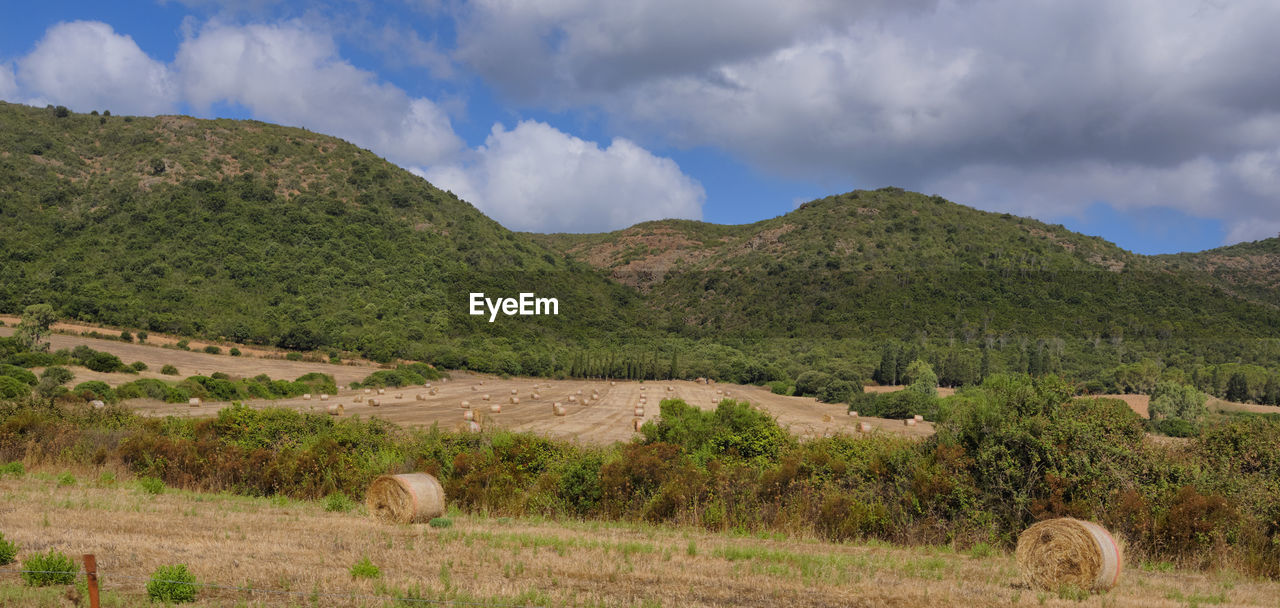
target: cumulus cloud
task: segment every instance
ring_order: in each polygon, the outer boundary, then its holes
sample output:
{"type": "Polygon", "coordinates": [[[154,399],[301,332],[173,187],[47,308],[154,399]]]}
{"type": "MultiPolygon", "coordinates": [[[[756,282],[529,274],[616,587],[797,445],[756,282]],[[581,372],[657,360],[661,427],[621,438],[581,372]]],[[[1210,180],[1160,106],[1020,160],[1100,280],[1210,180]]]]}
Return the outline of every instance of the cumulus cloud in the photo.
{"type": "Polygon", "coordinates": [[[100,22],[75,21],[51,26],[30,54],[18,60],[17,73],[19,83],[29,96],[68,106],[74,110],[109,109],[119,113],[155,114],[173,111],[176,106],[176,93],[169,70],[165,65],[148,57],[129,36],[116,33],[111,26],[100,22]]]}
{"type": "Polygon", "coordinates": [[[4,100],[12,102],[17,101],[18,89],[15,76],[12,67],[7,63],[0,62],[0,100],[4,100]]]}
{"type": "Polygon", "coordinates": [[[622,228],[641,221],[668,218],[700,219],[705,194],[701,185],[681,172],[675,161],[654,155],[626,139],[616,138],[605,148],[562,132],[549,125],[534,121],[523,121],[510,131],[496,124],[484,145],[475,150],[466,162],[433,168],[421,173],[439,187],[449,189],[507,227],[515,230],[566,232],[590,232],[622,228]]]}
{"type": "Polygon", "coordinates": [[[514,99],[547,106],[598,108],[622,134],[675,145],[720,147],[766,171],[793,177],[930,190],[976,206],[1055,216],[1105,200],[1119,206],[1175,206],[1194,215],[1232,221],[1232,240],[1280,222],[1280,205],[1271,194],[1274,142],[1280,139],[1280,83],[1262,58],[1280,55],[1280,5],[1264,0],[1212,3],[1189,0],[1064,0],[1030,3],[1019,0],[843,3],[764,1],[750,7],[707,4],[707,13],[674,11],[666,0],[637,0],[621,13],[594,3],[545,0],[512,8],[496,0],[478,2],[460,26],[458,56],[514,99]]]}
{"type": "Polygon", "coordinates": [[[331,37],[297,22],[283,24],[235,26],[211,23],[181,45],[174,63],[181,76],[182,89],[188,102],[206,112],[213,103],[226,102],[243,105],[259,119],[302,126],[341,137],[368,148],[403,166],[430,165],[450,158],[463,144],[454,132],[447,114],[430,99],[411,97],[398,87],[379,81],[375,74],[357,68],[341,58],[331,37]]]}

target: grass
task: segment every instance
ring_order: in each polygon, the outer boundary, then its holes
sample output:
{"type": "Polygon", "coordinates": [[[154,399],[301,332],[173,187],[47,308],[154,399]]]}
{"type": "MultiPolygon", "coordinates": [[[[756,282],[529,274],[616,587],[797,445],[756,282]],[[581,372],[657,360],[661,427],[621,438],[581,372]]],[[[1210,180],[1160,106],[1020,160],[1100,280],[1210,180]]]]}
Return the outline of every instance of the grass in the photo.
{"type": "MultiPolygon", "coordinates": [[[[117,485],[83,484],[59,490],[56,474],[5,480],[5,511],[0,513],[0,528],[18,547],[43,547],[74,555],[85,546],[111,547],[98,553],[99,562],[110,558],[117,580],[104,579],[112,594],[103,606],[147,605],[145,582],[127,582],[124,577],[147,580],[160,565],[183,563],[204,583],[290,591],[299,595],[275,598],[266,594],[202,593],[195,606],[382,606],[396,602],[334,600],[330,593],[443,601],[563,606],[649,606],[1010,605],[1083,606],[1207,606],[1219,604],[1276,606],[1280,583],[1253,580],[1235,573],[1152,572],[1142,568],[1127,570],[1118,587],[1105,597],[1069,591],[1039,594],[1023,589],[1011,555],[993,548],[904,548],[882,543],[828,543],[809,538],[782,539],[706,532],[700,529],[584,520],[490,517],[451,512],[452,528],[385,525],[359,513],[327,511],[325,501],[288,501],[171,489],[157,496],[132,490],[134,481],[122,475],[117,485]]],[[[15,578],[0,578],[0,606],[65,606],[65,586],[36,593],[22,588],[15,578]]]]}

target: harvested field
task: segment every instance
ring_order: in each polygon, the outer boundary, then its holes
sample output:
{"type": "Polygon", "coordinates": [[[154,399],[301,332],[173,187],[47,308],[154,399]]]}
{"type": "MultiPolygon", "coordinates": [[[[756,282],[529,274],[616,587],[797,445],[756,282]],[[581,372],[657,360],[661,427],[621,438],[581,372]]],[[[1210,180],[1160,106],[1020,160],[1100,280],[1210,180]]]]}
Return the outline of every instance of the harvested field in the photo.
{"type": "MultiPolygon", "coordinates": [[[[413,594],[419,599],[519,606],[736,606],[755,607],[896,606],[900,607],[1013,605],[1085,607],[1275,606],[1280,583],[1251,580],[1226,569],[1209,574],[1130,565],[1114,591],[1082,600],[1029,589],[1021,581],[1012,555],[987,548],[965,552],[946,547],[901,548],[884,544],[837,544],[802,538],[730,535],[686,528],[589,521],[547,521],[450,514],[452,528],[382,524],[364,514],[360,505],[350,512],[326,512],[321,503],[174,491],[150,496],[122,475],[120,482],[97,482],[99,471],[73,471],[79,482],[60,486],[52,469],[0,480],[6,500],[0,515],[0,529],[22,548],[19,556],[52,548],[73,555],[96,554],[107,605],[146,605],[145,581],[159,565],[185,563],[200,582],[275,591],[254,593],[229,589],[203,589],[195,606],[392,606],[380,599],[413,594]],[[377,579],[356,579],[349,573],[352,565],[367,557],[381,572],[377,579]]],[[[66,606],[66,588],[26,589],[13,574],[0,574],[0,606],[66,606]]]]}
{"type": "MultiPolygon", "coordinates": [[[[906,385],[867,385],[863,387],[865,393],[889,393],[906,389],[906,385]]],[[[941,387],[937,388],[939,397],[947,397],[955,394],[956,389],[948,387],[941,387]]]]}

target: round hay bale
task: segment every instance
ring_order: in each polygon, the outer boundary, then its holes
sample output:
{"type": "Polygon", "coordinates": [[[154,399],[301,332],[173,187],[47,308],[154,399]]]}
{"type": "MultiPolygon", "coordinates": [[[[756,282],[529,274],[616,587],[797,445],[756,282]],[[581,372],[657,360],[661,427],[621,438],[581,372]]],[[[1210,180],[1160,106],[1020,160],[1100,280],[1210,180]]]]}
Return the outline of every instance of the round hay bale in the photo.
{"type": "Polygon", "coordinates": [[[1086,590],[1105,591],[1115,587],[1123,568],[1123,548],[1107,530],[1096,523],[1070,518],[1058,518],[1038,522],[1021,533],[1018,540],[1015,557],[1023,578],[1031,587],[1042,590],[1056,590],[1065,585],[1073,585],[1086,590]]]}
{"type": "Polygon", "coordinates": [[[867,433],[871,432],[872,428],[869,422],[860,422],[858,425],[858,430],[863,433],[867,433]]]}
{"type": "Polygon", "coordinates": [[[425,397],[423,394],[419,393],[415,395],[415,400],[418,401],[425,401],[425,397]]]}
{"type": "Polygon", "coordinates": [[[610,384],[610,386],[616,386],[616,381],[611,381],[610,384]]]}
{"type": "Polygon", "coordinates": [[[309,393],[307,393],[302,396],[304,400],[311,400],[311,394],[309,393]]]}
{"type": "Polygon", "coordinates": [[[824,415],[823,418],[823,422],[824,422],[828,423],[832,421],[832,419],[830,415],[824,415]]]}
{"type": "Polygon", "coordinates": [[[365,394],[371,394],[371,389],[364,389],[363,392],[365,394]]]}
{"type": "Polygon", "coordinates": [[[460,406],[465,409],[466,408],[470,408],[470,404],[468,400],[465,400],[461,401],[460,406]]]}
{"type": "Polygon", "coordinates": [[[368,405],[371,407],[379,407],[381,404],[379,400],[378,399],[370,398],[368,401],[368,405]]]}
{"type": "Polygon", "coordinates": [[[639,389],[642,392],[646,391],[646,387],[644,386],[640,386],[639,389]]]}
{"type": "Polygon", "coordinates": [[[469,432],[478,433],[482,430],[478,423],[474,421],[469,421],[466,428],[469,432]]]}
{"type": "Polygon", "coordinates": [[[478,391],[478,387],[474,385],[470,387],[470,389],[472,392],[476,392],[478,391]]]}
{"type": "Polygon", "coordinates": [[[326,401],[330,398],[328,394],[320,394],[320,395],[319,399],[322,401],[326,401]]]}
{"type": "Polygon", "coordinates": [[[363,397],[358,395],[353,398],[353,403],[359,403],[363,401],[363,397]]]}
{"type": "Polygon", "coordinates": [[[487,393],[482,395],[482,400],[485,401],[489,401],[490,399],[490,394],[487,393]]]}
{"type": "Polygon", "coordinates": [[[847,413],[848,416],[853,417],[858,417],[859,415],[857,411],[855,410],[849,410],[847,413]]]}
{"type": "Polygon", "coordinates": [[[196,407],[200,406],[202,402],[200,398],[194,398],[194,397],[189,399],[188,404],[192,407],[196,407]]]}
{"type": "Polygon", "coordinates": [[[922,421],[923,423],[924,419],[922,415],[914,415],[913,418],[917,423],[922,421]]]}
{"type": "Polygon", "coordinates": [[[644,417],[645,413],[645,411],[643,407],[638,407],[634,408],[634,416],[639,417],[644,417]]]}
{"type": "Polygon", "coordinates": [[[380,395],[384,395],[385,393],[385,389],[380,388],[378,389],[377,390],[377,394],[380,395]]]}
{"type": "Polygon", "coordinates": [[[393,397],[396,399],[401,399],[403,398],[403,394],[402,393],[398,393],[393,397]]]}
{"type": "Polygon", "coordinates": [[[540,394],[535,392],[530,394],[531,399],[535,400],[540,399],[540,394]]]}
{"type": "Polygon", "coordinates": [[[470,421],[474,420],[474,415],[473,411],[468,409],[468,410],[464,411],[463,416],[464,421],[470,421]]]}
{"type": "Polygon", "coordinates": [[[479,380],[479,385],[484,385],[485,383],[482,379],[480,382],[479,380]]]}
{"type": "Polygon", "coordinates": [[[434,396],[438,394],[438,389],[433,387],[429,390],[429,394],[434,396]]]}
{"type": "Polygon", "coordinates": [[[339,416],[343,414],[345,407],[341,404],[330,404],[326,409],[328,414],[332,416],[339,416]]]}
{"type": "Polygon", "coordinates": [[[510,403],[513,404],[519,404],[520,400],[517,396],[513,396],[509,398],[510,403]]]}
{"type": "Polygon", "coordinates": [[[513,388],[510,392],[512,395],[516,395],[518,394],[518,390],[513,388]]]}
{"type": "Polygon", "coordinates": [[[489,408],[490,413],[501,413],[502,409],[502,404],[491,404],[489,408]]]}
{"type": "Polygon", "coordinates": [[[640,431],[644,421],[640,418],[633,418],[633,430],[637,432],[640,431]]]}
{"type": "Polygon", "coordinates": [[[414,473],[412,474],[388,475],[380,476],[374,480],[367,492],[366,503],[369,512],[374,518],[387,523],[423,523],[443,514],[445,501],[443,488],[436,478],[426,473],[414,473]]]}
{"type": "Polygon", "coordinates": [[[566,408],[562,406],[558,403],[553,405],[553,414],[556,416],[566,416],[567,412],[566,408]]]}
{"type": "Polygon", "coordinates": [[[424,384],[424,388],[431,388],[433,383],[427,382],[425,383],[424,384]]]}
{"type": "Polygon", "coordinates": [[[674,390],[675,389],[671,386],[667,386],[666,389],[667,392],[673,392],[674,390]]]}
{"type": "Polygon", "coordinates": [[[576,395],[570,395],[568,398],[568,402],[572,403],[577,401],[577,399],[576,395]]]}
{"type": "Polygon", "coordinates": [[[723,393],[723,391],[719,389],[717,389],[716,392],[717,395],[722,395],[723,393]]]}

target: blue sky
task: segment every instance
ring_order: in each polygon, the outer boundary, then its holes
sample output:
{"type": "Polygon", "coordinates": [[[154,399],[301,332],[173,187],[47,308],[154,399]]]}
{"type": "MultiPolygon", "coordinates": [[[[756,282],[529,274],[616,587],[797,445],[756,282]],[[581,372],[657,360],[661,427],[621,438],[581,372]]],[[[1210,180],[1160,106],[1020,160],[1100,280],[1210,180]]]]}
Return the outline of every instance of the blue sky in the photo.
{"type": "Polygon", "coordinates": [[[190,0],[134,3],[54,2],[28,4],[0,23],[0,100],[139,114],[171,113],[257,119],[305,127],[351,140],[466,198],[509,228],[542,231],[599,231],[668,216],[738,224],[780,215],[806,200],[853,189],[897,185],[983,209],[1025,215],[1105,238],[1142,254],[1197,250],[1280,234],[1280,79],[1263,58],[1280,55],[1280,6],[1261,0],[1211,6],[1194,0],[902,1],[652,0],[607,4],[582,0],[413,0],[301,2],[190,0]]]}

